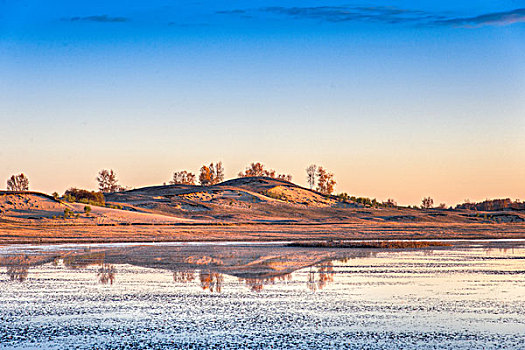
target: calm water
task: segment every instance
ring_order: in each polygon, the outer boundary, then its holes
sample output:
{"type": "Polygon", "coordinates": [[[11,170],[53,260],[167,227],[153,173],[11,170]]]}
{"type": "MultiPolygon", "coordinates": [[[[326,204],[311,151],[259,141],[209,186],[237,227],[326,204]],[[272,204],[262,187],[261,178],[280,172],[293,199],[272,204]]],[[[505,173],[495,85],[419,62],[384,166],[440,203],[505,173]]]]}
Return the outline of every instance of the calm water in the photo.
{"type": "Polygon", "coordinates": [[[115,348],[277,348],[300,349],[329,348],[369,348],[373,349],[440,348],[468,349],[506,348],[525,349],[525,242],[455,242],[454,246],[417,250],[330,249],[294,248],[275,245],[162,245],[1,247],[0,253],[0,348],[115,348]]]}

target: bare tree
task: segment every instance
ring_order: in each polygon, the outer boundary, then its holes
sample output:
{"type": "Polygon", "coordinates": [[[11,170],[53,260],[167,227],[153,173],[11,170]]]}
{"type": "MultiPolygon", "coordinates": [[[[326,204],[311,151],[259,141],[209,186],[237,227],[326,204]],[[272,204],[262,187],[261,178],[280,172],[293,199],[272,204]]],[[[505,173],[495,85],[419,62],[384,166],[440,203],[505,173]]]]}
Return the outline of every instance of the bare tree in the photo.
{"type": "Polygon", "coordinates": [[[322,167],[320,165],[317,170],[318,185],[317,188],[318,191],[324,194],[330,194],[334,191],[336,183],[334,179],[334,174],[329,172],[322,167]]]}
{"type": "Polygon", "coordinates": [[[18,175],[12,175],[7,181],[7,190],[14,191],[25,191],[29,190],[29,181],[27,177],[22,173],[18,175]]]}
{"type": "Polygon", "coordinates": [[[215,166],[215,175],[214,177],[215,183],[219,183],[223,181],[224,181],[224,168],[221,160],[215,166]]]}
{"type": "Polygon", "coordinates": [[[116,192],[124,190],[124,188],[118,184],[118,180],[116,174],[113,170],[108,170],[104,169],[99,172],[97,179],[99,186],[99,191],[106,193],[116,192]]]}
{"type": "Polygon", "coordinates": [[[241,172],[239,174],[240,177],[254,177],[267,176],[268,171],[265,170],[263,164],[259,162],[255,163],[251,163],[251,165],[245,169],[245,173],[241,172]]]}
{"type": "Polygon", "coordinates": [[[313,164],[306,168],[307,177],[307,181],[309,185],[310,189],[313,189],[316,183],[317,175],[317,165],[313,164]]]}
{"type": "Polygon", "coordinates": [[[251,163],[251,165],[246,168],[244,172],[239,172],[238,177],[269,177],[284,180],[291,182],[293,177],[289,174],[277,174],[275,170],[271,169],[265,169],[265,167],[261,162],[251,163]]]}
{"type": "Polygon", "coordinates": [[[173,177],[173,179],[168,183],[173,184],[196,185],[195,184],[196,178],[195,174],[188,172],[184,170],[185,171],[174,172],[173,177]]]}
{"type": "Polygon", "coordinates": [[[427,197],[422,199],[422,203],[421,208],[424,209],[429,209],[433,207],[433,203],[434,203],[433,199],[431,197],[427,197]]]}

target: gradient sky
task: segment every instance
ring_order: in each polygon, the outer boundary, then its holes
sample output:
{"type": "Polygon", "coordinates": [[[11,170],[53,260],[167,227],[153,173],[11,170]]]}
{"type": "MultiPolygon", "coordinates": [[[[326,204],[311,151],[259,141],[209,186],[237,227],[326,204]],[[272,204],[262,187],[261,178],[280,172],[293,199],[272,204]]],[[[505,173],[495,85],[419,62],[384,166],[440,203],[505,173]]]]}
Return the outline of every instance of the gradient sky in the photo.
{"type": "Polygon", "coordinates": [[[321,164],[336,174],[337,191],[384,200],[391,197],[401,204],[419,204],[423,195],[451,205],[467,199],[504,198],[525,199],[525,1],[222,1],[204,2],[182,1],[91,1],[81,4],[77,1],[0,0],[0,188],[11,174],[23,172],[29,177],[31,189],[59,193],[72,186],[96,189],[96,174],[101,168],[114,168],[123,184],[134,187],[165,183],[176,169],[197,172],[202,164],[222,160],[228,177],[233,177],[251,161],[260,161],[280,172],[293,174],[294,182],[305,185],[305,168],[312,163],[321,164]]]}

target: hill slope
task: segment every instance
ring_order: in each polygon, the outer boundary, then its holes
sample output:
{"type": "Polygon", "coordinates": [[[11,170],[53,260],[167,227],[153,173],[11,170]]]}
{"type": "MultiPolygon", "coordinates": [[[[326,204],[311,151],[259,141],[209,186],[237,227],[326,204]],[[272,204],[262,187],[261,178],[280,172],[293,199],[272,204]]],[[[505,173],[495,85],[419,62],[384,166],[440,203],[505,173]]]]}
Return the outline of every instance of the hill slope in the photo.
{"type": "Polygon", "coordinates": [[[90,206],[91,210],[89,214],[84,213],[85,204],[64,202],[42,193],[34,192],[16,192],[4,191],[0,193],[0,218],[5,221],[25,223],[54,224],[98,225],[128,223],[167,224],[186,222],[191,222],[191,220],[162,215],[162,213],[155,213],[144,211],[127,211],[103,207],[94,206],[90,206]],[[66,209],[72,211],[72,216],[68,218],[64,218],[64,213],[66,209]]]}
{"type": "Polygon", "coordinates": [[[220,184],[209,186],[175,185],[146,187],[129,191],[109,194],[106,198],[108,202],[118,204],[129,210],[149,210],[167,215],[209,222],[302,222],[312,220],[324,220],[328,217],[335,217],[339,215],[338,209],[345,208],[358,208],[355,203],[337,201],[334,196],[327,196],[301,187],[287,181],[264,177],[248,177],[227,181],[220,184]]]}

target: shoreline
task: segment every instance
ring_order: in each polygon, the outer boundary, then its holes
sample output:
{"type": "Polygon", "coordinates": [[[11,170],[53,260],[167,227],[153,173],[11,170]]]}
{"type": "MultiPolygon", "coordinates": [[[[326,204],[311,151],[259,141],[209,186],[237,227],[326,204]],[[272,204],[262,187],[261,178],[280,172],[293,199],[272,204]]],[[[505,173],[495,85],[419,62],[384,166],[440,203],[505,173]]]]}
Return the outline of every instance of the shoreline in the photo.
{"type": "Polygon", "coordinates": [[[391,223],[371,223],[367,224],[345,223],[303,223],[298,225],[277,223],[247,224],[235,223],[204,225],[118,225],[106,226],[68,225],[41,225],[14,223],[0,223],[0,245],[29,244],[112,243],[192,242],[210,242],[241,241],[250,242],[289,241],[372,240],[440,240],[525,239],[525,224],[471,224],[391,223]]]}

